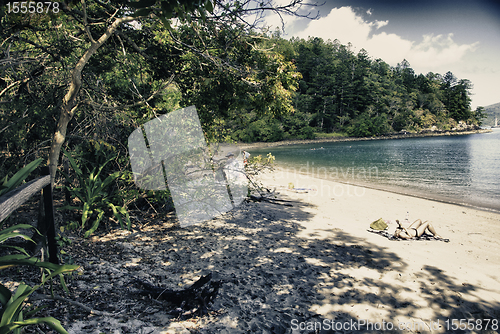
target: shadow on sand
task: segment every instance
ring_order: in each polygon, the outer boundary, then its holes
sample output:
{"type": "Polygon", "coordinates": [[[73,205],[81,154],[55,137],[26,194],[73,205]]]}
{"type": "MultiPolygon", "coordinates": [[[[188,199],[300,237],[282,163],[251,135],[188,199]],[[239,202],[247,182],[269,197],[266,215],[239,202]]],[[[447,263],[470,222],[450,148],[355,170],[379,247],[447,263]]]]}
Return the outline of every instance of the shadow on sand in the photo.
{"type": "MultiPolygon", "coordinates": [[[[500,304],[483,301],[471,302],[462,297],[467,294],[474,294],[476,287],[469,285],[456,285],[453,278],[437,268],[426,266],[415,279],[418,283],[419,291],[402,284],[387,283],[383,278],[392,275],[398,276],[408,266],[399,256],[378,245],[336,229],[329,230],[328,239],[305,237],[300,232],[305,228],[300,224],[314,218],[305,209],[307,203],[295,202],[293,207],[250,202],[219,218],[185,228],[173,228],[171,223],[150,224],[137,233],[116,235],[98,239],[92,244],[103,249],[113,249],[119,254],[110,260],[115,280],[114,288],[107,292],[110,296],[109,311],[113,311],[113,299],[119,300],[127,297],[125,288],[115,288],[126,284],[132,275],[167,288],[178,288],[191,283],[201,276],[211,272],[216,280],[222,280],[222,287],[212,309],[218,311],[194,333],[317,333],[384,332],[383,328],[359,326],[359,310],[365,307],[373,322],[392,322],[397,333],[397,319],[415,319],[421,328],[408,328],[400,332],[455,332],[443,328],[446,319],[472,319],[499,318],[500,304]],[[440,320],[441,328],[431,328],[419,323],[440,320]],[[419,319],[423,307],[430,319],[419,319]],[[358,271],[370,274],[357,275],[358,271]],[[420,300],[414,303],[413,296],[420,300]]],[[[123,316],[137,316],[146,325],[167,327],[178,320],[168,317],[163,307],[144,299],[135,310],[132,306],[123,316]],[[151,313],[143,310],[152,305],[154,309],[151,313]]],[[[99,285],[99,270],[109,270],[96,263],[85,265],[84,276],[94,273],[92,284],[99,285]]],[[[479,331],[457,331],[462,333],[479,331]]]]}

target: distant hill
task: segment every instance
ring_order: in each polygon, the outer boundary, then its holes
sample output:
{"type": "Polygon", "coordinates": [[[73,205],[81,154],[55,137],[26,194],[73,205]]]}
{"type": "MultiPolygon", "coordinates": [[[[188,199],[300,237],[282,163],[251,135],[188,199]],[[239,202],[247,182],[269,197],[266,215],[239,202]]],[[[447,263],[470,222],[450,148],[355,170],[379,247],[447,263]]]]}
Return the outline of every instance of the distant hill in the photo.
{"type": "Polygon", "coordinates": [[[499,121],[499,126],[500,124],[500,103],[496,103],[485,107],[485,111],[488,116],[487,118],[483,119],[482,124],[482,126],[494,126],[495,121],[495,117],[497,117],[499,121]]]}

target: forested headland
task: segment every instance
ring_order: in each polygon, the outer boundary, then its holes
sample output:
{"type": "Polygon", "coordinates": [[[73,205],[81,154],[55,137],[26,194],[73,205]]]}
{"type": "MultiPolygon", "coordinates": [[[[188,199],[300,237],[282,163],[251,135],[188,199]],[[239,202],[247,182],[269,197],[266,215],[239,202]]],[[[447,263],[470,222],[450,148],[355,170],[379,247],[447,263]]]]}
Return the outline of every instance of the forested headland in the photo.
{"type": "Polygon", "coordinates": [[[473,85],[468,79],[457,79],[451,71],[444,74],[435,73],[417,74],[405,59],[394,67],[379,59],[374,59],[363,49],[355,53],[351,45],[342,45],[337,40],[327,41],[318,38],[282,40],[276,33],[272,38],[276,50],[288,61],[293,63],[300,74],[297,91],[292,96],[294,111],[289,114],[275,118],[258,118],[251,113],[246,114],[248,125],[239,129],[232,135],[237,139],[243,141],[273,141],[292,138],[307,139],[313,138],[318,133],[322,136],[349,136],[362,137],[386,135],[401,132],[426,132],[472,129],[478,126],[485,115],[482,106],[472,111],[470,105],[470,91],[473,85]]]}
{"type": "Polygon", "coordinates": [[[197,107],[205,133],[210,140],[251,142],[290,139],[309,139],[318,136],[377,136],[405,131],[412,132],[462,129],[477,126],[482,118],[484,109],[470,110],[470,94],[472,84],[469,80],[456,78],[452,73],[415,73],[406,59],[394,67],[379,59],[374,59],[364,50],[354,53],[353,46],[313,37],[306,39],[283,39],[278,32],[262,32],[254,25],[236,21],[233,17],[242,17],[247,13],[237,6],[222,7],[219,15],[212,15],[204,20],[196,20],[188,15],[176,25],[166,25],[152,17],[148,7],[141,9],[143,16],[128,18],[110,32],[113,5],[90,1],[83,7],[79,4],[62,4],[57,13],[23,15],[3,12],[1,33],[3,58],[0,69],[0,142],[2,153],[0,168],[4,171],[31,157],[50,152],[58,158],[58,147],[87,149],[98,144],[120,152],[132,130],[158,115],[189,105],[197,107]],[[99,36],[106,36],[106,41],[99,43],[99,36]]]}

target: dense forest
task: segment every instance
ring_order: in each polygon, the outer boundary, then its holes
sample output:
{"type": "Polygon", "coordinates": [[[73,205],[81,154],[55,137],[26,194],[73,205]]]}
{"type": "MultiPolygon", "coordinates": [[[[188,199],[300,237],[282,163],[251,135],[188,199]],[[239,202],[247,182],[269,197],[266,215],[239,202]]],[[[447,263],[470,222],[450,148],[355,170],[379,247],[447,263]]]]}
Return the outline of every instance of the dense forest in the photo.
{"type": "Polygon", "coordinates": [[[343,45],[336,41],[325,41],[319,38],[282,40],[276,33],[271,40],[277,51],[294,64],[301,75],[298,85],[298,89],[293,95],[294,113],[276,118],[258,119],[250,113],[247,117],[250,125],[239,130],[233,135],[235,139],[246,141],[272,141],[291,138],[311,138],[318,133],[322,135],[334,133],[342,135],[362,137],[383,135],[403,131],[414,132],[444,130],[451,130],[455,128],[479,125],[484,112],[483,107],[473,112],[470,107],[470,91],[473,83],[466,79],[458,79],[450,71],[443,75],[436,73],[416,74],[405,59],[394,68],[381,59],[374,59],[363,49],[355,54],[351,45],[343,45]]]}

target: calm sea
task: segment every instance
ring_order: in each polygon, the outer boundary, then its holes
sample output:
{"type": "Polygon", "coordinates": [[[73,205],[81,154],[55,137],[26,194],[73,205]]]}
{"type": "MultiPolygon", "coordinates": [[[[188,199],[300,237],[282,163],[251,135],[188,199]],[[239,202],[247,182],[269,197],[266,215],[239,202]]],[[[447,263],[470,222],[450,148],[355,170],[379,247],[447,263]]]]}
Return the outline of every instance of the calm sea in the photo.
{"type": "Polygon", "coordinates": [[[415,196],[459,204],[463,204],[500,212],[500,129],[495,129],[490,133],[452,136],[329,143],[298,145],[248,150],[252,154],[266,154],[270,152],[275,156],[277,165],[296,169],[316,177],[363,185],[415,196]]]}

